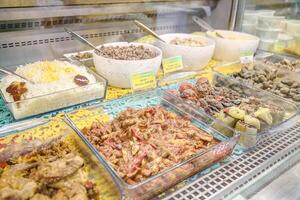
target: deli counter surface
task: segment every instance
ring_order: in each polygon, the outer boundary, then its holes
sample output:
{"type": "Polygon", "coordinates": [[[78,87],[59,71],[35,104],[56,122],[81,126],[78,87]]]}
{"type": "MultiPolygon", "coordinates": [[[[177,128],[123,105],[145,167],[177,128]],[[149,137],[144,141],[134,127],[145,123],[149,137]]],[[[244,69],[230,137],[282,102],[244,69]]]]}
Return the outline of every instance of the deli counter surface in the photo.
{"type": "Polygon", "coordinates": [[[156,199],[176,200],[199,199],[299,199],[300,123],[300,63],[298,51],[300,28],[297,15],[299,4],[295,1],[276,1],[271,2],[213,0],[189,1],[139,1],[135,0],[110,2],[101,0],[77,1],[2,1],[0,5],[0,199],[97,199],[101,200],[128,199],[137,200],[156,199]]]}

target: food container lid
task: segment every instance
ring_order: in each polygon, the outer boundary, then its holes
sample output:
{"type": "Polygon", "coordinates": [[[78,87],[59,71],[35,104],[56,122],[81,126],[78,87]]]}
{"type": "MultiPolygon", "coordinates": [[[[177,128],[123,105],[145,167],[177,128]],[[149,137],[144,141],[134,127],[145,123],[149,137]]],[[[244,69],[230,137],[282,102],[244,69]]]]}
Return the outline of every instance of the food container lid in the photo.
{"type": "Polygon", "coordinates": [[[271,32],[280,32],[283,30],[279,29],[272,29],[264,28],[256,27],[256,30],[260,31],[271,32]]]}
{"type": "Polygon", "coordinates": [[[278,42],[278,40],[260,40],[261,43],[267,43],[272,44],[278,42]]]}
{"type": "Polygon", "coordinates": [[[250,24],[252,23],[244,23],[243,22],[242,27],[254,27],[255,28],[256,27],[256,23],[250,24]]]}
{"type": "Polygon", "coordinates": [[[296,25],[300,25],[300,20],[292,19],[290,20],[286,20],[287,23],[296,25]]]}
{"type": "Polygon", "coordinates": [[[250,15],[264,15],[273,16],[275,12],[275,10],[245,10],[245,14],[250,15]]]}
{"type": "Polygon", "coordinates": [[[258,20],[281,20],[285,19],[285,16],[273,16],[263,15],[259,15],[258,20]]]}
{"type": "Polygon", "coordinates": [[[288,41],[293,40],[293,37],[287,34],[283,34],[281,32],[278,36],[278,40],[283,41],[288,41]]]}

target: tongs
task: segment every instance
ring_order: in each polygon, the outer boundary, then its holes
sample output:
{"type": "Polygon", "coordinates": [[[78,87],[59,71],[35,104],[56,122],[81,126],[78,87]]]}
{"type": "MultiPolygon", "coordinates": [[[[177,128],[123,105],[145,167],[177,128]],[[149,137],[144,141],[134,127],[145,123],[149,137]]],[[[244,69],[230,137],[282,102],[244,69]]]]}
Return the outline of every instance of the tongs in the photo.
{"type": "Polygon", "coordinates": [[[226,37],[222,35],[222,34],[217,31],[211,26],[206,22],[200,18],[196,16],[193,16],[192,18],[195,23],[201,27],[208,31],[214,32],[217,34],[215,35],[224,39],[226,39],[226,37]]]}
{"type": "Polygon", "coordinates": [[[8,70],[3,67],[0,67],[0,71],[4,73],[9,75],[13,75],[25,80],[33,84],[36,84],[34,82],[26,78],[25,77],[18,74],[12,71],[8,70]]]}
{"type": "Polygon", "coordinates": [[[137,20],[134,20],[134,22],[138,27],[147,32],[156,38],[164,43],[168,43],[163,39],[159,36],[159,35],[144,24],[137,20]]]}
{"type": "Polygon", "coordinates": [[[99,49],[95,48],[97,47],[95,46],[84,38],[78,34],[70,30],[71,29],[64,28],[65,32],[66,32],[72,36],[77,40],[86,45],[94,49],[95,51],[100,52],[99,49]]]}

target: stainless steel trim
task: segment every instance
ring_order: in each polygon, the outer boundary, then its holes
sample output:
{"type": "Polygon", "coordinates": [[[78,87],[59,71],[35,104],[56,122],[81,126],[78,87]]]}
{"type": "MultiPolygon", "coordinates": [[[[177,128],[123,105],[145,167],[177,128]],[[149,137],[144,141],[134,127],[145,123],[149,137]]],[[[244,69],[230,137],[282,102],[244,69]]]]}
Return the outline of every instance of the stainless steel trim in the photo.
{"type": "Polygon", "coordinates": [[[235,18],[234,24],[232,24],[234,28],[231,30],[241,31],[242,24],[244,12],[246,7],[246,0],[235,0],[238,2],[235,18]]]}
{"type": "Polygon", "coordinates": [[[272,137],[263,144],[257,146],[256,150],[239,156],[233,155],[231,160],[214,170],[208,174],[201,177],[182,188],[176,191],[165,198],[167,200],[175,200],[198,199],[196,200],[212,199],[216,200],[223,199],[231,199],[235,196],[240,193],[249,197],[250,196],[265,183],[279,176],[282,172],[300,161],[300,124],[295,126],[272,137]]]}
{"type": "Polygon", "coordinates": [[[235,28],[236,19],[238,10],[239,2],[239,0],[232,0],[232,5],[230,18],[229,23],[229,30],[234,30],[235,28]]]}

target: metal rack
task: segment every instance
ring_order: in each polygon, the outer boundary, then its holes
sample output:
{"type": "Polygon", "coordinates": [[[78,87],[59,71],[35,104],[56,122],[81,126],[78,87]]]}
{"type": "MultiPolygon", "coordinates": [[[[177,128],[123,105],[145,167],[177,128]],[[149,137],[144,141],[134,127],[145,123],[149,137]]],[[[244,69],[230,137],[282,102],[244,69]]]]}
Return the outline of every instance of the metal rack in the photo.
{"type": "Polygon", "coordinates": [[[277,177],[296,163],[300,161],[300,124],[295,126],[274,136],[263,144],[257,147],[256,151],[249,152],[240,156],[235,157],[229,162],[217,169],[175,192],[164,199],[169,200],[182,200],[195,199],[199,200],[210,199],[231,199],[240,193],[248,197],[252,195],[256,192],[263,186],[277,177]]]}

